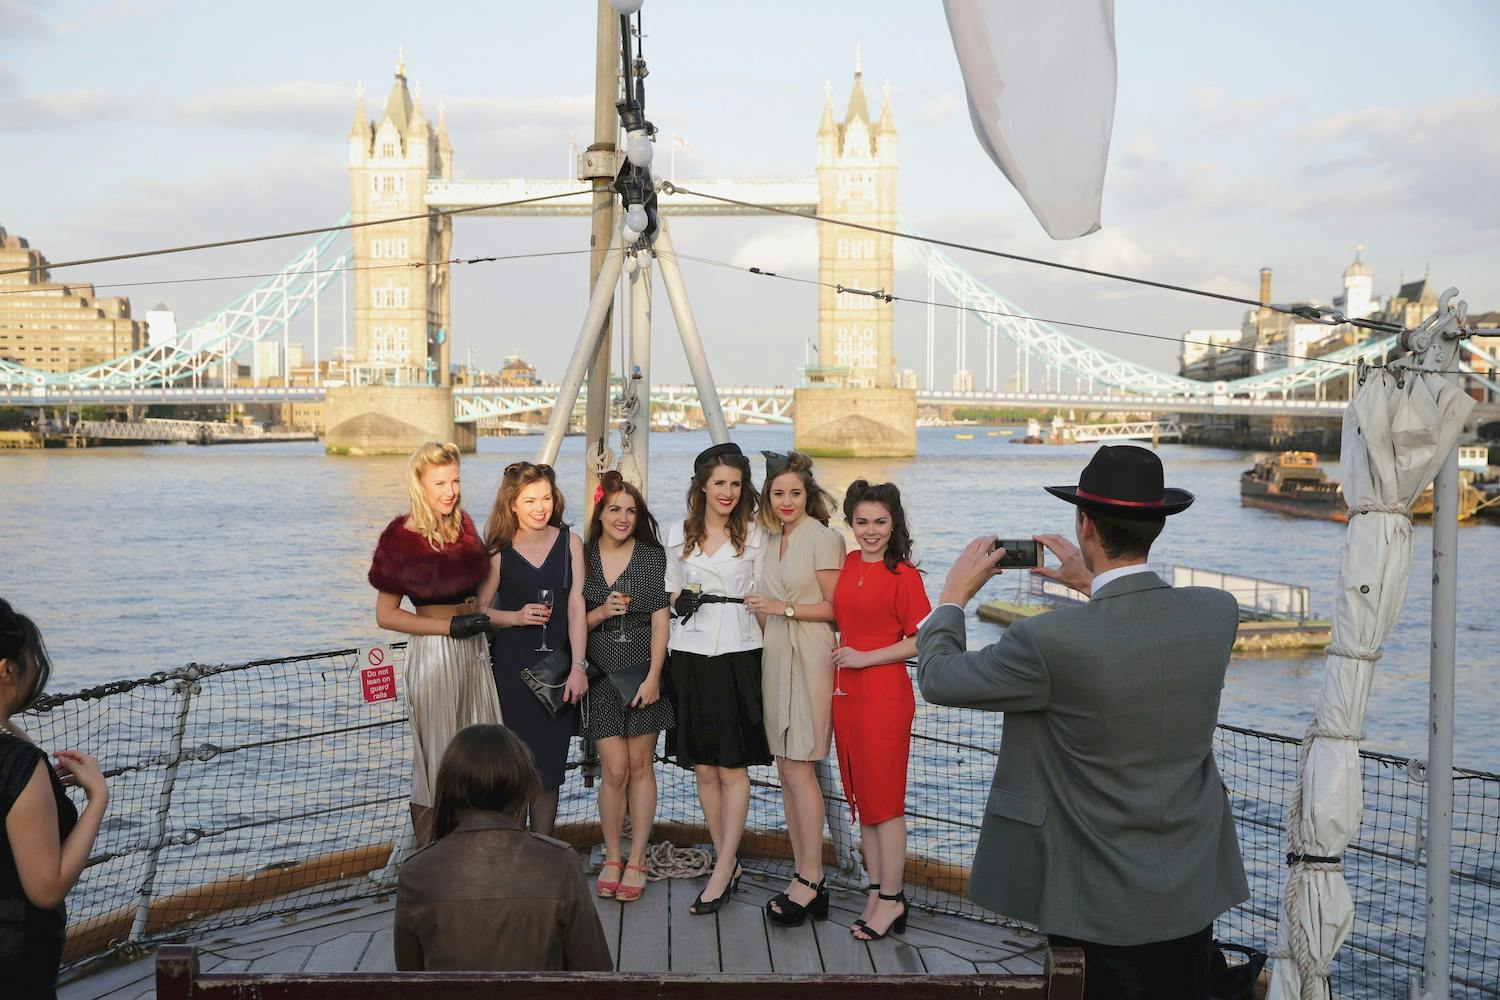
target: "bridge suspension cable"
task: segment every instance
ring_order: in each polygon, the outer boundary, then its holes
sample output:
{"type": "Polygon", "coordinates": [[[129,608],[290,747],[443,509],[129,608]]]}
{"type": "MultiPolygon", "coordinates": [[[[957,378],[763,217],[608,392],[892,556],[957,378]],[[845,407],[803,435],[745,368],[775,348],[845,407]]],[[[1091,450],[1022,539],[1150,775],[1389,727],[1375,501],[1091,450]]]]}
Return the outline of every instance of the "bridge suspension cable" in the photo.
{"type": "MultiPolygon", "coordinates": [[[[1215,394],[1215,383],[1177,377],[1118,357],[1047,327],[1059,326],[1180,344],[1181,337],[1059,319],[1036,317],[1019,309],[969,275],[942,252],[923,248],[917,254],[933,266],[934,279],[963,301],[948,302],[891,294],[882,289],[856,289],[815,279],[681,253],[676,258],[784,281],[833,288],[841,292],[870,295],[889,301],[974,313],[1019,349],[1029,351],[1040,343],[1044,361],[1090,383],[1095,381],[1135,392],[1196,396],[1215,394]]],[[[1326,355],[1312,357],[1258,348],[1229,346],[1225,349],[1280,358],[1300,364],[1223,384],[1230,394],[1280,391],[1325,380],[1357,366],[1360,359],[1387,353],[1395,348],[1395,336],[1354,345],[1326,355]]]]}

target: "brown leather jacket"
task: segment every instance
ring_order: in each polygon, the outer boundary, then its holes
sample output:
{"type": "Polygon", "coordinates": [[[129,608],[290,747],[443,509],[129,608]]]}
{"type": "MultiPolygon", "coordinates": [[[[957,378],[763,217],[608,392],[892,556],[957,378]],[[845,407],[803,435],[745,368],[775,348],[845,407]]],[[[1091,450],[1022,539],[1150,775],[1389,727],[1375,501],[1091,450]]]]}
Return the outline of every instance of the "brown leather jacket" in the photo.
{"type": "Polygon", "coordinates": [[[461,812],[457,826],[445,837],[408,857],[400,871],[394,933],[395,962],[398,970],[544,971],[611,970],[614,964],[576,852],[563,842],[523,831],[512,818],[493,811],[461,812]]]}

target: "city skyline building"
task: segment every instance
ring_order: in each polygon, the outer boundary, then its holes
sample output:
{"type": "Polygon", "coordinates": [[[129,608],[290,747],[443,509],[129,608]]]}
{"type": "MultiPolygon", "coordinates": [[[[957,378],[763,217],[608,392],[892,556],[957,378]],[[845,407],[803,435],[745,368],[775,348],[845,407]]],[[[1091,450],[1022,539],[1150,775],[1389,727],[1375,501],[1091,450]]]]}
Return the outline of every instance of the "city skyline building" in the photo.
{"type": "Polygon", "coordinates": [[[131,317],[128,297],[98,297],[92,284],[53,282],[46,257],[23,237],[9,234],[0,226],[0,272],[20,268],[17,273],[0,274],[0,359],[48,373],[62,373],[97,364],[142,348],[146,325],[131,317]]]}

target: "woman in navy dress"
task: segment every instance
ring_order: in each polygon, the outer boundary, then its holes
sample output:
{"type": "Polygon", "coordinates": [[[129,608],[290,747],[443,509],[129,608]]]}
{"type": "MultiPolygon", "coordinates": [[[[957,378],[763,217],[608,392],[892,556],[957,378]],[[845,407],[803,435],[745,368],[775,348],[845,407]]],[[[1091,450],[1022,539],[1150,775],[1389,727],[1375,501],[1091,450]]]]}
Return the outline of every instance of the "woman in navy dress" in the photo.
{"type": "Polygon", "coordinates": [[[533,753],[543,789],[530,806],[530,829],[546,836],[553,831],[570,742],[578,727],[577,705],[587,691],[583,546],[563,522],[564,500],[550,465],[519,462],[507,466],[485,532],[485,543],[491,554],[491,571],[478,596],[497,628],[491,639],[491,661],[504,724],[522,738],[533,753]],[[572,664],[562,693],[563,707],[554,716],[523,679],[523,672],[552,654],[541,646],[561,651],[572,664]],[[541,591],[551,592],[551,607],[541,601],[541,591]]]}

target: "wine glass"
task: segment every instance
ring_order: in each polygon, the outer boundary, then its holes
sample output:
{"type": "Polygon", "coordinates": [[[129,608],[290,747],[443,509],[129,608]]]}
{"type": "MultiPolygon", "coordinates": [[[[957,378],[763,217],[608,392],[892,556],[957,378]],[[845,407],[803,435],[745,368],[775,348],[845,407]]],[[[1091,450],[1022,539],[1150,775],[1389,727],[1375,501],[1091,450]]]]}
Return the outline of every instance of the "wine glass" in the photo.
{"type": "MultiPolygon", "coordinates": [[[[688,590],[697,597],[701,597],[702,589],[702,584],[695,579],[689,581],[686,585],[688,590]]],[[[689,621],[686,630],[692,632],[701,632],[702,630],[698,624],[698,619],[696,611],[689,621]]]]}
{"type": "MultiPolygon", "coordinates": [[[[848,693],[841,688],[841,668],[835,658],[835,686],[832,692],[833,696],[844,696],[848,693]]],[[[841,631],[834,634],[835,653],[843,644],[843,639],[841,631]]]]}
{"type": "Polygon", "coordinates": [[[548,621],[541,624],[542,632],[541,645],[534,651],[541,652],[549,652],[553,650],[546,644],[546,631],[547,625],[550,620],[550,612],[554,605],[554,590],[542,588],[537,591],[537,601],[549,609],[548,621]]]}
{"type": "MultiPolygon", "coordinates": [[[[619,621],[619,628],[614,641],[620,644],[628,644],[629,640],[626,633],[625,622],[625,614],[618,615],[619,621]]],[[[615,592],[625,606],[627,613],[631,599],[630,595],[620,592],[615,592]]]]}

